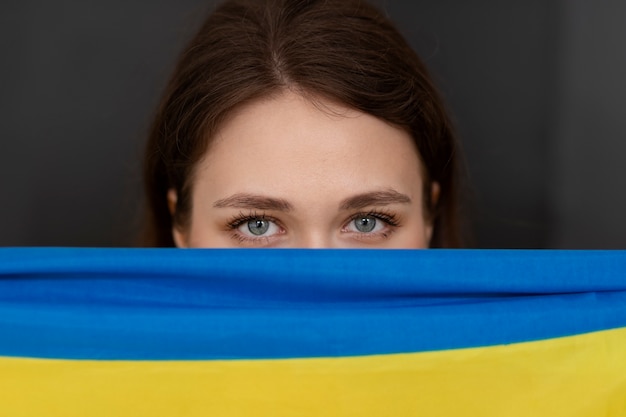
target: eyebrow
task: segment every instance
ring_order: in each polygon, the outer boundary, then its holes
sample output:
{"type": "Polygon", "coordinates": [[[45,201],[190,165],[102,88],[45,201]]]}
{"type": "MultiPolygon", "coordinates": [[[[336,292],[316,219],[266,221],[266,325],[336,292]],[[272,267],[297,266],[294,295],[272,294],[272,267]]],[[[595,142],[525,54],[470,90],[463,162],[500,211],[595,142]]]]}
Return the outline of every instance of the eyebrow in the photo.
{"type": "MultiPolygon", "coordinates": [[[[213,205],[216,208],[234,208],[281,211],[287,212],[293,210],[293,206],[287,200],[259,195],[246,193],[237,193],[223,199],[215,201],[213,205]]],[[[344,199],[340,204],[340,210],[357,210],[369,206],[377,205],[404,204],[409,204],[412,200],[406,195],[391,189],[389,190],[368,192],[360,194],[344,199]]]]}
{"type": "Polygon", "coordinates": [[[411,203],[411,199],[407,195],[400,193],[392,189],[387,190],[368,192],[356,195],[343,200],[340,204],[340,210],[356,210],[364,208],[368,206],[398,204],[407,204],[411,203]]]}
{"type": "Polygon", "coordinates": [[[228,207],[235,208],[265,210],[286,211],[285,212],[293,210],[293,207],[290,203],[283,199],[275,198],[259,195],[244,193],[238,193],[226,198],[215,201],[213,205],[216,208],[226,208],[228,207]]]}

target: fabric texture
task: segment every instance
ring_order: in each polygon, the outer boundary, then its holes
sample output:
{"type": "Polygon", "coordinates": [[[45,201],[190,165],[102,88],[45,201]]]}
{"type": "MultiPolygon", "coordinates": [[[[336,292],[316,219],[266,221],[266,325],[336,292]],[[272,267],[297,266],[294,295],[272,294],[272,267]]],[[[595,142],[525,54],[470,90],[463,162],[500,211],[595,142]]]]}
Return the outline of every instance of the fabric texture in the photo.
{"type": "Polygon", "coordinates": [[[278,416],[422,416],[626,416],[626,251],[432,250],[235,250],[0,248],[0,390],[5,396],[0,405],[1,414],[16,416],[83,416],[118,415],[149,416],[243,415],[278,416]]]}

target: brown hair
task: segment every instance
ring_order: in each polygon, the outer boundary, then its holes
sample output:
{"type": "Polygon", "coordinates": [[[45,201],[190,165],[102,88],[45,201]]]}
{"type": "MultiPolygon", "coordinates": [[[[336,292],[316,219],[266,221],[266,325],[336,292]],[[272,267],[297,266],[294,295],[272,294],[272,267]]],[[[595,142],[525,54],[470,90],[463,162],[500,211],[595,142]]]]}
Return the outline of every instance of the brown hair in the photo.
{"type": "Polygon", "coordinates": [[[313,99],[317,97],[333,100],[405,129],[414,139],[424,167],[424,198],[434,225],[431,247],[456,247],[460,245],[458,220],[456,142],[448,115],[423,63],[390,21],[377,9],[361,0],[228,0],[212,12],[183,52],[166,90],[150,133],[147,145],[144,176],[147,195],[147,225],[143,243],[150,246],[173,246],[172,225],[184,225],[190,209],[190,193],[194,167],[206,151],[221,122],[236,108],[255,99],[278,93],[288,88],[313,99]],[[176,189],[178,197],[175,219],[169,214],[166,191],[176,189]],[[431,204],[431,181],[439,182],[441,189],[437,204],[431,204]]]}

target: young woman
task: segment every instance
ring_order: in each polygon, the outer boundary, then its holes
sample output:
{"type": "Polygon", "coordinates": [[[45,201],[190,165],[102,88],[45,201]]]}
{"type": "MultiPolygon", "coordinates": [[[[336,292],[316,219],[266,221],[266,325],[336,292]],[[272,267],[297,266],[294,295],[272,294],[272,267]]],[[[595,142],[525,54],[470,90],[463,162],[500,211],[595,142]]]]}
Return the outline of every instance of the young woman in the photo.
{"type": "Polygon", "coordinates": [[[457,203],[457,147],[448,115],[423,63],[383,13],[361,0],[227,0],[212,12],[182,54],[161,103],[147,143],[145,171],[148,210],[145,243],[150,246],[215,247],[415,248],[460,246],[457,203]]]}

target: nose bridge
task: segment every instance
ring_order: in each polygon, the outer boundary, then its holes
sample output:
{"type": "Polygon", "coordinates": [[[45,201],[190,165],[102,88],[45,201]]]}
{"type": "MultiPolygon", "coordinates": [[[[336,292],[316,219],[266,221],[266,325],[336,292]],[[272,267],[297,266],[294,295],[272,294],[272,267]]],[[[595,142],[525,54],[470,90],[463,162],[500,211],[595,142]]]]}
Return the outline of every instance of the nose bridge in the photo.
{"type": "Polygon", "coordinates": [[[333,238],[331,233],[325,233],[323,230],[309,229],[302,233],[298,242],[298,247],[310,249],[316,249],[333,248],[337,247],[336,243],[333,238]]]}

